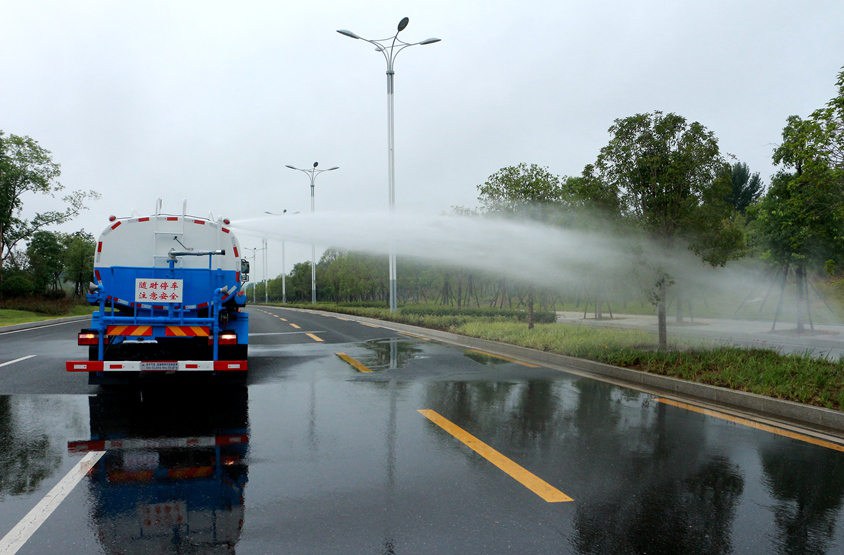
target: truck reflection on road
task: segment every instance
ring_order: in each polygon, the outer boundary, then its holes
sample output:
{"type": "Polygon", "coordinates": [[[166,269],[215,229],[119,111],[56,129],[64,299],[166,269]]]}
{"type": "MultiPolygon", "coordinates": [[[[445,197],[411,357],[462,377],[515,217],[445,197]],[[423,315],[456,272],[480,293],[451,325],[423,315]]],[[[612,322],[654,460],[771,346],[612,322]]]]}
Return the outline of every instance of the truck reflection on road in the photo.
{"type": "Polygon", "coordinates": [[[216,390],[198,391],[194,388],[190,391],[140,392],[125,395],[103,394],[90,398],[90,440],[69,442],[68,451],[76,453],[104,450],[105,454],[92,471],[88,484],[91,500],[91,516],[104,552],[125,554],[174,553],[234,554],[244,522],[244,491],[247,480],[248,422],[246,388],[225,392],[216,390]]]}

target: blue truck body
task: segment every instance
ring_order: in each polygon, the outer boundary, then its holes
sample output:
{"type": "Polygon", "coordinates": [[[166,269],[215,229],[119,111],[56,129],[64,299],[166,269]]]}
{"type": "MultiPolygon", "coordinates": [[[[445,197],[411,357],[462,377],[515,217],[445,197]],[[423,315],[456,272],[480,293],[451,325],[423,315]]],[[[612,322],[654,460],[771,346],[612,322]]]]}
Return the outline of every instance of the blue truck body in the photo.
{"type": "Polygon", "coordinates": [[[142,218],[114,219],[97,241],[93,279],[87,299],[98,308],[92,314],[91,325],[79,333],[79,344],[88,346],[88,361],[67,361],[68,372],[89,372],[89,383],[102,385],[125,383],[147,373],[195,373],[226,374],[229,378],[244,381],[247,368],[249,317],[244,310],[246,298],[240,287],[248,272],[248,263],[240,257],[240,245],[225,220],[156,214],[142,218]]]}

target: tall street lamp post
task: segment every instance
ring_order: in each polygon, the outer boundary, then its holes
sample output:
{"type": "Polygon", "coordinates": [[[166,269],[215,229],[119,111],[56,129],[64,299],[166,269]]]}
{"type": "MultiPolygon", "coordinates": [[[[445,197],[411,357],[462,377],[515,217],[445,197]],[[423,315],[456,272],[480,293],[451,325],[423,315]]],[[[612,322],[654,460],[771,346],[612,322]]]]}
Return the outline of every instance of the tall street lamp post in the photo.
{"type": "MultiPolygon", "coordinates": [[[[317,170],[318,162],[314,162],[312,169],[303,169],[295,167],[291,165],[286,165],[287,168],[302,172],[309,176],[311,193],[311,212],[313,215],[315,209],[314,192],[315,187],[314,186],[316,177],[322,173],[339,169],[337,166],[322,170],[317,170]]],[[[312,304],[316,305],[316,295],[315,272],[316,265],[315,256],[315,244],[312,242],[312,304]]]]}
{"type": "MultiPolygon", "coordinates": [[[[395,35],[384,39],[372,40],[361,37],[349,30],[336,30],[340,34],[354,39],[363,40],[375,46],[376,50],[384,56],[387,64],[388,129],[388,187],[389,209],[392,216],[395,211],[395,181],[394,148],[394,63],[398,53],[410,46],[432,44],[442,40],[437,38],[431,38],[415,43],[407,43],[397,38],[399,33],[406,28],[410,19],[406,17],[399,22],[395,35]]],[[[394,245],[391,244],[389,259],[390,299],[390,311],[395,313],[397,295],[396,272],[396,258],[394,245]]]]}
{"type": "MultiPolygon", "coordinates": [[[[285,255],[285,245],[286,241],[282,239],[282,302],[286,304],[286,278],[285,255]]],[[[282,216],[288,213],[285,208],[281,214],[265,211],[266,214],[277,216],[282,216]]],[[[293,213],[294,215],[299,213],[298,211],[293,213]]]]}

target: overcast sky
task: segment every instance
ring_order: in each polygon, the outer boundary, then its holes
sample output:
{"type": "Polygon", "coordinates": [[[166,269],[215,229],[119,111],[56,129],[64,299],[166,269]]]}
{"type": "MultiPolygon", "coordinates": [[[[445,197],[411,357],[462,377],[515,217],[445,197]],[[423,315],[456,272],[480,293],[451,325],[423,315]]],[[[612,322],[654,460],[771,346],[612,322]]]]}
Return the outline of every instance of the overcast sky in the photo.
{"type": "MultiPolygon", "coordinates": [[[[94,189],[103,197],[63,231],[83,228],[98,235],[110,214],[152,213],[156,197],[163,197],[165,211],[179,212],[184,198],[191,214],[246,219],[271,211],[310,211],[309,178],[284,166],[341,167],[316,179],[316,211],[364,211],[387,208],[386,63],[371,45],[335,33],[342,28],[374,40],[391,36],[402,16],[411,20],[399,37],[411,43],[435,36],[443,42],[409,48],[398,57],[395,76],[396,192],[398,209],[438,213],[455,205],[476,206],[476,186],[501,167],[525,162],[539,164],[560,175],[578,175],[610,138],[607,132],[614,119],[652,111],[675,112],[714,131],[723,152],[733,154],[768,181],[775,170],[770,157],[788,115],[807,115],[835,95],[835,77],[844,63],[844,4],[841,0],[785,1],[500,1],[496,0],[356,1],[152,1],[0,0],[0,130],[36,139],[62,165],[61,183],[68,189],[94,189]]],[[[30,199],[24,213],[59,204],[48,199],[30,199]]],[[[289,258],[309,258],[309,249],[288,248],[289,258]]],[[[243,246],[259,246],[259,239],[241,238],[243,246]]],[[[280,262],[269,266],[272,275],[280,272],[280,262]]]]}

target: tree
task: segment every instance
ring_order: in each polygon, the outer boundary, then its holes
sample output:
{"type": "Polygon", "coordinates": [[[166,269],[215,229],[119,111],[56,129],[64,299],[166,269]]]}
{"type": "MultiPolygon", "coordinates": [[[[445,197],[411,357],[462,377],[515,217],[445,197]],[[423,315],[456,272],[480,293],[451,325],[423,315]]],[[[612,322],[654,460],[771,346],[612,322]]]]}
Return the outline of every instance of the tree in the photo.
{"type": "MultiPolygon", "coordinates": [[[[668,256],[679,247],[687,247],[710,264],[721,265],[738,254],[742,245],[742,232],[730,223],[731,206],[725,200],[729,191],[724,175],[726,163],[722,160],[715,135],[698,122],[689,124],[682,116],[657,111],[651,114],[641,114],[617,120],[608,131],[613,135],[608,145],[602,148],[595,166],[595,176],[616,194],[622,216],[634,223],[653,241],[661,254],[668,256]]],[[[659,343],[662,348],[667,347],[666,306],[666,292],[674,279],[662,262],[650,262],[653,271],[654,299],[658,309],[659,343]]]]}
{"type": "Polygon", "coordinates": [[[724,174],[729,177],[731,185],[731,190],[726,200],[733,205],[736,211],[741,213],[745,213],[746,209],[760,198],[764,191],[764,185],[758,172],[751,174],[750,170],[747,164],[740,162],[736,162],[724,170],[724,174]]]}
{"type": "Polygon", "coordinates": [[[811,268],[827,265],[844,254],[841,244],[844,215],[842,200],[844,185],[834,156],[830,155],[830,135],[823,124],[813,116],[805,120],[797,116],[790,116],[782,133],[783,141],[774,151],[773,161],[787,168],[773,178],[771,188],[758,207],[752,212],[753,220],[751,226],[755,237],[765,250],[763,255],[782,268],[784,279],[793,268],[797,284],[797,332],[803,332],[806,307],[807,278],[811,268]]]}
{"type": "Polygon", "coordinates": [[[62,233],[45,231],[38,231],[33,234],[27,246],[27,255],[29,262],[29,270],[36,293],[43,293],[48,289],[56,290],[60,288],[61,275],[64,270],[64,255],[67,239],[62,233]]]}
{"type": "Polygon", "coordinates": [[[81,230],[67,237],[64,258],[65,275],[66,279],[74,284],[74,296],[81,297],[86,291],[86,287],[93,276],[94,254],[96,244],[94,236],[81,230]]]}
{"type": "Polygon", "coordinates": [[[62,199],[67,205],[64,209],[36,213],[30,220],[22,217],[23,199],[26,194],[44,194],[52,196],[64,188],[57,180],[60,174],[60,166],[52,161],[50,152],[42,147],[34,140],[26,136],[6,135],[0,130],[0,266],[5,265],[17,243],[32,237],[34,233],[48,226],[66,222],[76,216],[84,208],[83,203],[89,199],[95,199],[100,196],[95,192],[74,191],[62,199]]]}
{"type": "Polygon", "coordinates": [[[513,215],[534,216],[538,219],[545,219],[542,209],[555,206],[568,205],[568,195],[559,177],[551,173],[547,168],[532,164],[521,163],[516,166],[505,167],[489,177],[485,183],[477,187],[479,194],[478,199],[484,212],[508,216],[513,215]]]}

